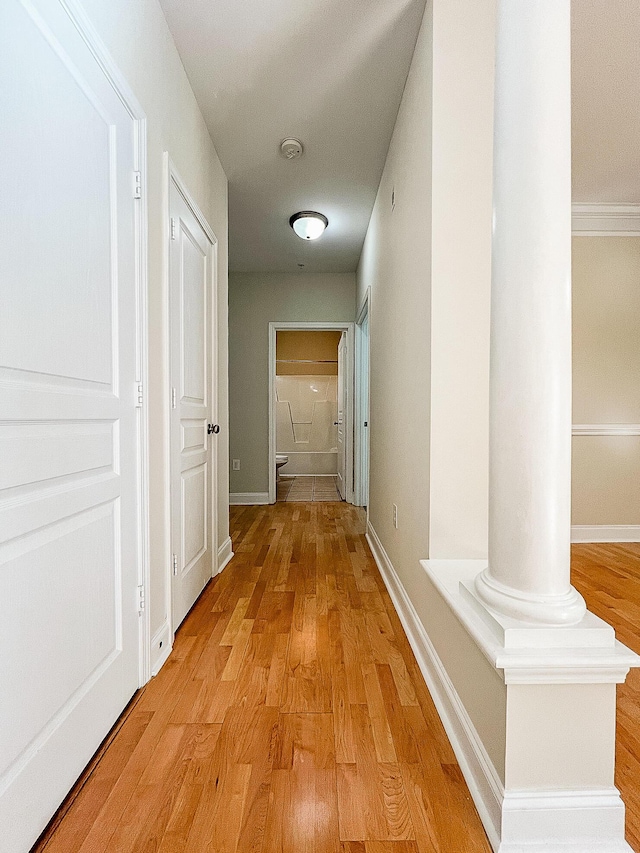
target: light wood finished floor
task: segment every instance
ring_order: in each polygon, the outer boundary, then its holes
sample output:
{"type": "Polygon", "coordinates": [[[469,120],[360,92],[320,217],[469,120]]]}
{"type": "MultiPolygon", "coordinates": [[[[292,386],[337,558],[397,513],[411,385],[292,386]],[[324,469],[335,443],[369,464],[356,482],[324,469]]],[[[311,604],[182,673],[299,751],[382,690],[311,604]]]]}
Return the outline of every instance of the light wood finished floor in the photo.
{"type": "MultiPolygon", "coordinates": [[[[613,625],[618,639],[640,655],[640,543],[624,544],[575,545],[572,549],[572,581],[584,596],[590,610],[613,625]]],[[[635,853],[640,853],[640,670],[632,668],[624,685],[619,685],[617,690],[616,784],[626,805],[626,838],[635,853]]]]}
{"type": "MultiPolygon", "coordinates": [[[[136,698],[34,852],[54,853],[366,853],[489,853],[490,849],[449,744],[365,542],[363,512],[343,503],[278,504],[273,507],[232,508],[233,563],[207,588],[177,635],[174,652],[162,671],[136,698]]],[[[613,623],[622,641],[640,651],[640,546],[575,546],[573,579],[594,611],[613,623]]],[[[628,841],[640,853],[640,673],[634,671],[619,692],[617,783],[627,804],[628,841]]]]}
{"type": "Polygon", "coordinates": [[[233,562],[206,589],[176,637],[174,652],[159,674],[138,695],[109,746],[90,773],[56,829],[35,848],[40,853],[358,853],[490,853],[488,842],[441,724],[364,539],[364,512],[344,503],[280,503],[270,507],[237,507],[232,509],[233,562]]]}

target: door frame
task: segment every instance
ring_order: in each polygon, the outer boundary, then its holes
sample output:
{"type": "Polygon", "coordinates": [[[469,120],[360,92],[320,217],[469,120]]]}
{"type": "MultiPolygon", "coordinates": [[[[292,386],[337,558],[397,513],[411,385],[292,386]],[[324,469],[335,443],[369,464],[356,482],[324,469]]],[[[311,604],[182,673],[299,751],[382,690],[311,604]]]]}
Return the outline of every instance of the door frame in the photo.
{"type": "Polygon", "coordinates": [[[269,322],[269,380],[268,384],[269,406],[269,438],[268,442],[269,452],[269,504],[276,503],[276,473],[275,468],[276,446],[276,408],[274,404],[276,365],[276,331],[338,331],[345,332],[347,336],[347,361],[345,381],[345,439],[346,450],[345,469],[347,473],[345,501],[354,504],[354,458],[353,405],[355,338],[353,322],[319,322],[315,321],[285,322],[269,322]]]}
{"type": "MultiPolygon", "coordinates": [[[[365,431],[371,427],[364,427],[364,421],[370,422],[370,343],[371,321],[371,288],[368,286],[356,317],[355,332],[355,387],[354,462],[354,503],[359,506],[365,506],[365,482],[368,482],[369,468],[370,440],[367,445],[365,431]],[[366,340],[367,356],[364,360],[364,352],[365,338],[362,332],[362,324],[368,319],[368,334],[366,340]],[[365,457],[364,449],[366,445],[369,450],[365,457]],[[364,372],[366,366],[366,383],[364,379],[364,372]]],[[[368,499],[367,501],[367,516],[368,514],[368,499]]]]}
{"type": "MultiPolygon", "coordinates": [[[[164,316],[163,330],[165,342],[164,351],[164,369],[165,385],[163,408],[165,471],[164,476],[165,522],[164,549],[165,553],[165,619],[151,640],[152,656],[155,650],[153,670],[155,676],[170,654],[175,634],[173,622],[173,588],[171,525],[171,386],[171,311],[170,266],[171,231],[170,193],[172,183],[178,191],[211,242],[210,298],[209,319],[211,326],[211,353],[214,358],[216,370],[210,369],[209,391],[211,400],[211,420],[218,424],[218,330],[217,326],[218,268],[218,241],[204,214],[190,192],[175,166],[169,152],[165,151],[163,155],[163,219],[165,248],[163,260],[164,316]]],[[[217,440],[211,440],[211,484],[210,495],[212,568],[212,577],[218,573],[217,557],[218,539],[218,468],[219,452],[217,440]]]]}
{"type": "Polygon", "coordinates": [[[138,506],[139,556],[139,589],[141,589],[142,609],[139,613],[139,687],[144,686],[152,677],[151,656],[151,612],[150,511],[149,469],[150,464],[149,387],[149,358],[148,257],[148,218],[147,123],[145,114],[135,101],[124,103],[130,112],[133,108],[135,158],[137,170],[140,174],[141,188],[141,198],[135,210],[136,245],[136,294],[138,310],[137,379],[139,384],[137,429],[139,501],[138,506]]]}

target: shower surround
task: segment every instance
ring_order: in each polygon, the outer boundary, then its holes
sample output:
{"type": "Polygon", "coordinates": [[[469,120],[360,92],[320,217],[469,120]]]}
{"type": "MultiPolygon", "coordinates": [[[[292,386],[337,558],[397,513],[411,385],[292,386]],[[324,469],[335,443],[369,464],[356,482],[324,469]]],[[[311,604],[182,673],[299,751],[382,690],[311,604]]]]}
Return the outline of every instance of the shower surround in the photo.
{"type": "Polygon", "coordinates": [[[337,429],[334,423],[337,419],[337,377],[324,375],[277,375],[275,379],[276,403],[276,454],[286,454],[290,461],[281,468],[281,475],[316,475],[337,473],[337,429]]]}

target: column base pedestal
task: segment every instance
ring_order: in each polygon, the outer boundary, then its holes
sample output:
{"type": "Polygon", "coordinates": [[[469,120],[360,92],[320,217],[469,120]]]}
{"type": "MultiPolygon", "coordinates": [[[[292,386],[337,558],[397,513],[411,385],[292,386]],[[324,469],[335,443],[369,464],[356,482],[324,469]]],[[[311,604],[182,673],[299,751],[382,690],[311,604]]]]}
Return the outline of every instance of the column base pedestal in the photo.
{"type": "Polygon", "coordinates": [[[497,612],[519,620],[542,626],[573,626],[580,622],[586,612],[586,605],[582,596],[572,586],[565,595],[546,595],[524,594],[495,580],[487,568],[476,577],[475,584],[477,594],[484,604],[497,612]]]}
{"type": "Polygon", "coordinates": [[[448,704],[458,718],[454,725],[445,722],[446,731],[458,732],[458,743],[451,739],[462,767],[472,768],[467,781],[496,853],[520,853],[524,850],[548,853],[631,853],[624,839],[624,805],[613,783],[614,768],[616,683],[623,682],[630,666],[640,666],[640,658],[617,641],[612,627],[588,610],[576,625],[539,625],[493,611],[478,595],[476,582],[487,561],[434,560],[421,563],[431,583],[504,683],[507,699],[499,712],[504,740],[504,770],[496,769],[483,738],[484,721],[475,699],[469,707],[463,699],[467,687],[448,679],[441,659],[431,672],[443,672],[444,691],[453,694],[448,704]]]}

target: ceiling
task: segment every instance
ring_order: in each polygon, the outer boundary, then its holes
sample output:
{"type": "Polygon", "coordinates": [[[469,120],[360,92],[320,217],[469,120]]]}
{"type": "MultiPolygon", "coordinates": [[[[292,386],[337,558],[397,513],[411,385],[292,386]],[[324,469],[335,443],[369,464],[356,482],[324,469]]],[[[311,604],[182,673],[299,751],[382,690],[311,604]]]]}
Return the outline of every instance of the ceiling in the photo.
{"type": "Polygon", "coordinates": [[[425,5],[424,0],[160,0],[165,15],[229,181],[229,239],[230,269],[237,271],[349,272],[356,268],[388,148],[425,5]],[[330,225],[320,241],[302,242],[287,225],[290,215],[304,209],[318,210],[327,216],[330,225]],[[287,162],[279,153],[280,141],[289,136],[300,138],[305,148],[302,158],[287,162]]]}
{"type": "MultiPolygon", "coordinates": [[[[344,272],[355,270],[377,190],[426,0],[160,0],[172,33],[229,181],[229,239],[230,269],[237,271],[344,272]],[[302,209],[318,210],[329,218],[329,227],[320,241],[302,242],[287,225],[290,215],[302,209]],[[278,154],[281,140],[291,136],[302,140],[305,152],[299,160],[287,161],[278,154]]],[[[582,202],[640,202],[640,3],[636,0],[573,0],[573,197],[582,202]]]]}

